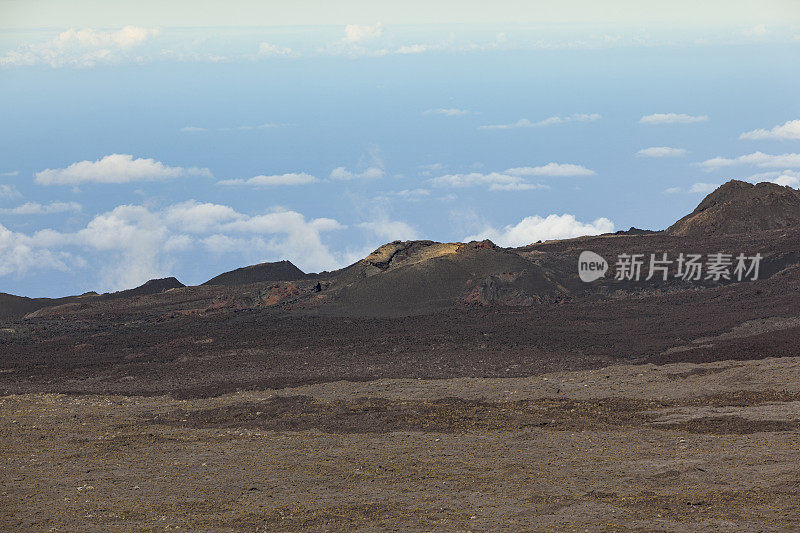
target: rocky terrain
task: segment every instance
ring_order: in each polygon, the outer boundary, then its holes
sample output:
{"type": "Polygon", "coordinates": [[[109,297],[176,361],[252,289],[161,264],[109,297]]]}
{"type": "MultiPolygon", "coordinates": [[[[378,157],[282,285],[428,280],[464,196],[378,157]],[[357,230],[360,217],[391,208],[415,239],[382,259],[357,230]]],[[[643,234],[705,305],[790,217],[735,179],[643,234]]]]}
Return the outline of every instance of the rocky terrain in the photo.
{"type": "Polygon", "coordinates": [[[754,231],[796,227],[800,222],[800,191],[787,186],[782,186],[765,182],[754,184],[736,180],[731,180],[707,196],[694,211],[667,229],[667,233],[674,235],[691,235],[700,236],[743,233],[754,231]]]}
{"type": "Polygon", "coordinates": [[[181,399],[165,396],[24,394],[0,397],[0,440],[2,447],[0,526],[9,531],[110,531],[174,530],[229,531],[729,531],[791,531],[800,527],[797,480],[800,470],[800,391],[797,358],[698,364],[617,365],[589,371],[549,373],[527,378],[383,379],[366,382],[339,381],[293,388],[248,390],[207,398],[181,399]]]}
{"type": "Polygon", "coordinates": [[[218,275],[203,284],[208,285],[228,286],[277,281],[287,281],[303,279],[307,276],[298,268],[289,261],[280,261],[272,263],[265,263],[244,267],[218,275]]]}
{"type": "Polygon", "coordinates": [[[12,530],[376,530],[621,530],[784,531],[800,526],[796,481],[800,430],[800,369],[795,358],[800,348],[800,214],[797,191],[773,185],[730,182],[708,196],[694,212],[663,232],[638,230],[503,249],[488,241],[464,243],[392,242],[343,270],[307,275],[288,262],[266,263],[225,273],[200,286],[186,287],[174,278],[153,281],[128,292],[50,300],[4,296],[0,303],[0,410],[4,464],[0,472],[0,528],[12,530]],[[650,255],[721,254],[761,256],[759,276],[681,278],[677,261],[665,273],[646,279],[650,255]],[[608,261],[607,275],[589,284],[578,279],[578,256],[588,249],[608,261]],[[615,279],[615,262],[636,253],[645,258],[641,279],[615,279]]]}

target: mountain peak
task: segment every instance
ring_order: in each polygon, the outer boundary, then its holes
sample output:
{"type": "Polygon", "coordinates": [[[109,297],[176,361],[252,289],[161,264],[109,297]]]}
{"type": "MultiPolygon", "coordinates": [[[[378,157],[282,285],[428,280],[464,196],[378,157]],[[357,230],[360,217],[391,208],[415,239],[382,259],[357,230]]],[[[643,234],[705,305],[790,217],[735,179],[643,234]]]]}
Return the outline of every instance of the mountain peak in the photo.
{"type": "Polygon", "coordinates": [[[167,278],[152,279],[135,288],[121,291],[109,294],[110,297],[118,297],[141,296],[160,293],[170,289],[186,287],[186,286],[174,277],[165,277],[167,278]]]}
{"type": "Polygon", "coordinates": [[[800,191],[789,187],[767,182],[753,184],[738,180],[730,180],[716,189],[704,198],[693,212],[682,218],[666,230],[667,234],[681,236],[698,236],[743,233],[800,226],[800,191]]]}
{"type": "Polygon", "coordinates": [[[222,285],[229,286],[263,282],[286,281],[292,281],[306,278],[308,276],[291,262],[286,260],[275,262],[266,262],[240,268],[218,275],[202,284],[205,285],[222,285]]]}

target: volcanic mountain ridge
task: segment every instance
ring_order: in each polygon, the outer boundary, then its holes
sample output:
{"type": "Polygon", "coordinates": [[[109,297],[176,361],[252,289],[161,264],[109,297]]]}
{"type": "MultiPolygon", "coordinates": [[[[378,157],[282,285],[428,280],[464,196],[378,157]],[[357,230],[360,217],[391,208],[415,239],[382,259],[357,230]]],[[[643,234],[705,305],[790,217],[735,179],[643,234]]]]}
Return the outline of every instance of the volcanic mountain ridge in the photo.
{"type": "Polygon", "coordinates": [[[538,243],[519,248],[501,248],[489,241],[462,243],[440,243],[432,241],[396,241],[384,245],[354,264],[336,271],[308,275],[288,261],[258,264],[224,273],[197,287],[184,287],[176,278],[155,279],[135,289],[102,295],[92,294],[56,299],[33,299],[0,294],[0,318],[19,316],[47,307],[57,315],[106,306],[105,301],[114,300],[114,305],[159,306],[169,303],[170,313],[216,312],[226,309],[271,308],[317,314],[380,316],[424,313],[453,307],[503,305],[515,307],[566,301],[577,298],[637,294],[650,291],[677,291],[709,287],[726,281],[717,282],[651,279],[634,282],[614,280],[611,274],[591,284],[582,283],[577,277],[576,260],[582,250],[590,249],[612,262],[619,253],[685,252],[690,251],[763,253],[762,276],[770,276],[799,262],[797,248],[788,244],[787,235],[772,233],[800,226],[800,191],[768,183],[754,185],[732,180],[707,196],[694,211],[663,232],[650,232],[636,229],[599,236],[538,243]]]}
{"type": "Polygon", "coordinates": [[[793,227],[800,225],[800,191],[789,187],[766,182],[754,184],[736,180],[731,180],[721,186],[707,196],[693,212],[682,218],[666,230],[667,234],[679,236],[687,235],[704,236],[726,234],[736,234],[793,227]]]}

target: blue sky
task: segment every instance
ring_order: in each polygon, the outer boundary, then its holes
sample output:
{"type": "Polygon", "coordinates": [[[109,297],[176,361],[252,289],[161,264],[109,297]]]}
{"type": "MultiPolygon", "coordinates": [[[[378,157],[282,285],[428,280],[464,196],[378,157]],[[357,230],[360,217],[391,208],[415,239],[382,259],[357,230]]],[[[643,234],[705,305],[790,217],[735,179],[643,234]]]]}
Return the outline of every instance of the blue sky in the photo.
{"type": "MultiPolygon", "coordinates": [[[[62,26],[13,2],[0,2],[4,22],[0,34],[0,113],[6,126],[0,133],[0,291],[35,296],[127,289],[154,277],[174,275],[187,284],[200,283],[220,272],[255,262],[289,259],[308,272],[349,265],[386,241],[416,238],[451,241],[488,237],[505,246],[636,227],[662,229],[692,209],[711,188],[733,177],[800,187],[800,15],[790,2],[740,3],[722,18],[698,21],[689,8],[672,24],[650,22],[645,11],[621,22],[584,20],[554,6],[539,20],[527,9],[514,21],[467,10],[467,23],[451,24],[441,12],[416,23],[394,10],[346,15],[310,15],[304,26],[301,12],[277,12],[268,26],[269,5],[260,4],[259,19],[216,28],[209,19],[180,25],[181,13],[132,12],[126,2],[104,12],[72,10],[62,26]]],[[[499,11],[513,14],[513,1],[499,11]]]]}

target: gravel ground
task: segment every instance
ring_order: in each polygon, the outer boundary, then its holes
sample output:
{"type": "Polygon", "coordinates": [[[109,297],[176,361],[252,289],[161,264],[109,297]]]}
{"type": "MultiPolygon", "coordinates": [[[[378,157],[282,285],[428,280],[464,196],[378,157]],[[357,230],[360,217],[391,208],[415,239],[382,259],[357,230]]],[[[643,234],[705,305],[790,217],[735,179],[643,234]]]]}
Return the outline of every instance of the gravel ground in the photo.
{"type": "Polygon", "coordinates": [[[11,395],[0,398],[0,529],[29,531],[190,530],[219,531],[488,531],[606,531],[786,531],[800,528],[800,402],[800,360],[786,358],[700,364],[620,365],[586,371],[553,373],[526,378],[407,379],[325,383],[288,389],[244,391],[211,398],[180,400],[165,396],[154,397],[40,394],[11,395]]]}

